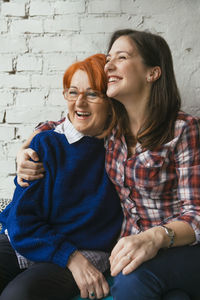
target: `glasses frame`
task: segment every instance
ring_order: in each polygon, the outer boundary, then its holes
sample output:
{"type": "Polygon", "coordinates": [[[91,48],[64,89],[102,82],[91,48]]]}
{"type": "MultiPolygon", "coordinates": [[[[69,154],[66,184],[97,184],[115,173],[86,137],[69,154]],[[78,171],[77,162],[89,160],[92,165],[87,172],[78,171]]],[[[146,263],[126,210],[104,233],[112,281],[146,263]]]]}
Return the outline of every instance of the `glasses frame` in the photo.
{"type": "Polygon", "coordinates": [[[92,103],[102,103],[103,100],[106,99],[107,96],[106,95],[102,93],[97,90],[92,90],[94,89],[88,90],[81,92],[77,89],[73,88],[67,88],[63,90],[63,95],[66,100],[70,102],[76,102],[80,95],[82,94],[85,101],[92,103]],[[67,95],[66,94],[70,89],[74,89],[73,90],[78,92],[78,93],[77,97],[74,97],[74,99],[69,99],[67,95]],[[87,93],[89,92],[92,92],[97,93],[98,96],[96,98],[92,99],[88,99],[87,93]]]}

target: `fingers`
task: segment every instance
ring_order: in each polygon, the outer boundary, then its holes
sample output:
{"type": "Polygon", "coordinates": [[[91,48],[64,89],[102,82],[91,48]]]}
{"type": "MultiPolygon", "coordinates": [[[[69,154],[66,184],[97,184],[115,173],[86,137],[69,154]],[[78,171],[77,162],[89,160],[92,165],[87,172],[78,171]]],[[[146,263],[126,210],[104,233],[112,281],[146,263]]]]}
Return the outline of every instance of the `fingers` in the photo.
{"type": "Polygon", "coordinates": [[[45,171],[42,163],[36,163],[29,160],[31,159],[35,161],[38,161],[39,159],[37,153],[33,150],[29,148],[28,149],[22,150],[18,155],[17,173],[18,177],[17,176],[17,181],[20,186],[25,187],[30,185],[22,180],[31,180],[29,181],[40,179],[44,177],[44,174],[43,174],[45,171]]]}
{"type": "Polygon", "coordinates": [[[100,299],[108,295],[109,291],[109,286],[105,279],[103,275],[100,271],[96,269],[94,265],[90,262],[78,251],[76,251],[75,255],[70,259],[67,265],[67,266],[72,273],[73,276],[80,290],[80,294],[82,298],[96,299],[100,299]]]}
{"type": "Polygon", "coordinates": [[[24,180],[32,181],[35,180],[42,179],[44,176],[44,174],[40,174],[31,176],[29,175],[24,174],[20,174],[17,176],[17,180],[18,184],[22,187],[26,187],[30,185],[29,184],[28,182],[24,182],[24,180]]]}
{"type": "Polygon", "coordinates": [[[114,263],[113,262],[113,261],[120,251],[122,250],[123,246],[123,240],[125,239],[121,238],[117,243],[113,249],[110,256],[110,264],[114,263]]]}
{"type": "Polygon", "coordinates": [[[85,296],[88,297],[90,299],[100,299],[107,296],[109,292],[109,286],[104,277],[99,271],[98,274],[87,274],[86,281],[85,286],[81,287],[81,297],[84,298],[85,296]],[[87,294],[87,296],[85,295],[87,294]]]}
{"type": "Polygon", "coordinates": [[[148,260],[153,258],[157,253],[159,247],[156,247],[152,237],[152,231],[150,229],[146,231],[138,234],[125,237],[120,240],[114,248],[112,252],[110,261],[111,263],[111,276],[115,276],[122,271],[124,275],[128,274],[136,269],[140,265],[144,262],[148,260]]]}
{"type": "Polygon", "coordinates": [[[31,159],[35,161],[39,161],[39,158],[37,154],[33,149],[29,148],[25,150],[25,153],[24,153],[27,158],[27,159],[31,159]]]}
{"type": "Polygon", "coordinates": [[[112,266],[111,267],[111,274],[112,276],[116,276],[119,273],[128,265],[129,265],[132,260],[133,259],[129,256],[124,254],[120,254],[113,262],[112,266]]]}
{"type": "Polygon", "coordinates": [[[90,293],[91,300],[92,299],[97,298],[95,299],[100,299],[107,296],[109,292],[109,286],[103,275],[100,272],[98,275],[93,278],[92,286],[88,289],[91,291],[93,286],[93,291],[95,295],[95,296],[90,293]]]}
{"type": "Polygon", "coordinates": [[[22,187],[25,187],[29,186],[28,182],[24,182],[23,179],[24,178],[22,178],[18,176],[17,175],[17,180],[18,184],[22,187]]]}
{"type": "Polygon", "coordinates": [[[132,272],[143,262],[145,261],[141,258],[143,257],[138,257],[132,260],[131,261],[130,263],[125,266],[127,267],[124,267],[122,271],[123,275],[127,275],[132,272]]]}

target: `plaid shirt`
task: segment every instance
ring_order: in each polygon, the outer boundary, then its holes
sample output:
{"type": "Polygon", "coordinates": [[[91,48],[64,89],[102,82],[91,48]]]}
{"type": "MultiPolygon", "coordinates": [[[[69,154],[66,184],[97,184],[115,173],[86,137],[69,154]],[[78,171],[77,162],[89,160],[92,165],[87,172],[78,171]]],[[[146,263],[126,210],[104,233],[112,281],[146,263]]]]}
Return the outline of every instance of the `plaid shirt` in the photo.
{"type": "Polygon", "coordinates": [[[121,199],[121,203],[125,216],[122,228],[121,236],[125,236],[138,233],[155,226],[177,220],[188,222],[193,228],[195,232],[197,241],[200,241],[200,136],[198,124],[198,119],[181,112],[180,111],[175,126],[175,134],[173,139],[169,142],[163,145],[157,150],[153,151],[147,150],[142,150],[141,145],[137,142],[136,149],[136,154],[127,159],[127,148],[124,136],[120,139],[115,138],[116,129],[108,139],[106,145],[107,152],[106,157],[106,168],[109,176],[115,185],[121,199]]]}
{"type": "Polygon", "coordinates": [[[57,125],[58,125],[64,122],[65,121],[65,117],[60,120],[58,121],[49,121],[41,122],[37,125],[35,129],[43,131],[48,130],[55,129],[57,125]]]}

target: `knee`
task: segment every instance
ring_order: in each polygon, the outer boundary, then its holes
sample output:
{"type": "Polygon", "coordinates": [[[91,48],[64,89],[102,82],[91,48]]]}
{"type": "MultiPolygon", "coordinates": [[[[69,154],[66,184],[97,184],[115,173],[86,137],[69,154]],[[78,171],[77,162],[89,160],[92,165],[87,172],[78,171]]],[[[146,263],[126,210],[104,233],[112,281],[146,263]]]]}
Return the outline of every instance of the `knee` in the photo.
{"type": "Polygon", "coordinates": [[[135,299],[133,300],[155,299],[153,300],[161,299],[162,291],[160,284],[158,279],[154,277],[152,273],[147,270],[140,268],[131,273],[127,275],[123,275],[122,273],[119,274],[115,277],[113,286],[112,287],[111,292],[115,300],[122,299],[130,300],[135,299]]]}
{"type": "Polygon", "coordinates": [[[36,300],[36,298],[34,298],[34,291],[28,286],[22,282],[15,282],[15,280],[13,280],[5,287],[0,297],[1,300],[14,300],[12,299],[18,300],[27,299],[31,300],[35,299],[36,300]]]}

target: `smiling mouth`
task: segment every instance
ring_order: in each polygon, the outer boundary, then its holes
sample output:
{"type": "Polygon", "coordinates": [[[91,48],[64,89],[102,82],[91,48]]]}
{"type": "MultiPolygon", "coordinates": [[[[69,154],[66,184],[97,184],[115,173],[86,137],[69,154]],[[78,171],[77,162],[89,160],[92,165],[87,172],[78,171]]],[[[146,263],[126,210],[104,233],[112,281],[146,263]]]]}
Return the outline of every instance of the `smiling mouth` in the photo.
{"type": "Polygon", "coordinates": [[[86,118],[92,115],[90,114],[92,113],[87,112],[83,112],[77,111],[75,112],[78,117],[82,119],[86,118]]]}
{"type": "Polygon", "coordinates": [[[115,83],[120,81],[122,79],[120,77],[112,76],[111,75],[108,79],[108,83],[115,83]]]}

